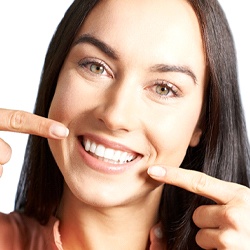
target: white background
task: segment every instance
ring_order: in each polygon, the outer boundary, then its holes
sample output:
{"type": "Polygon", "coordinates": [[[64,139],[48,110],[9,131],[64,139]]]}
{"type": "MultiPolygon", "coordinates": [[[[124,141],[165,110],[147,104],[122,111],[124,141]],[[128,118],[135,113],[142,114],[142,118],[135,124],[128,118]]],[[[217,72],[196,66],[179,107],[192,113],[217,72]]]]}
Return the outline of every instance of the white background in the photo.
{"type": "MultiPolygon", "coordinates": [[[[41,71],[47,47],[56,27],[72,0],[44,0],[40,1],[28,0],[0,1],[0,108],[18,109],[32,112],[35,101],[41,71]]],[[[250,32],[249,28],[250,20],[248,1],[244,0],[233,1],[227,0],[220,0],[227,16],[234,35],[238,57],[239,78],[243,104],[245,112],[248,130],[250,132],[250,101],[248,97],[248,86],[250,83],[250,65],[249,61],[250,57],[250,32]]],[[[5,165],[3,175],[0,180],[0,211],[8,213],[13,210],[16,188],[22,164],[25,147],[27,139],[27,135],[4,132],[0,132],[0,136],[10,144],[13,150],[10,162],[5,165]]]]}

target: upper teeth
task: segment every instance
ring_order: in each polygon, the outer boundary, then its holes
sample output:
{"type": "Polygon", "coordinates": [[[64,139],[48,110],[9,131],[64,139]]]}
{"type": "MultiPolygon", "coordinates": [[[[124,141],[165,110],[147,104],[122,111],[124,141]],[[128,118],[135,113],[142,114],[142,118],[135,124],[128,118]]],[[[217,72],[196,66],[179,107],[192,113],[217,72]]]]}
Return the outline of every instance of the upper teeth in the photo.
{"type": "Polygon", "coordinates": [[[113,161],[113,163],[120,163],[120,164],[132,161],[135,157],[135,155],[131,153],[125,152],[126,151],[115,150],[111,148],[106,148],[102,145],[100,144],[96,144],[96,143],[91,141],[88,139],[87,138],[84,142],[84,147],[86,151],[89,151],[99,157],[103,158],[107,160],[113,161]]]}

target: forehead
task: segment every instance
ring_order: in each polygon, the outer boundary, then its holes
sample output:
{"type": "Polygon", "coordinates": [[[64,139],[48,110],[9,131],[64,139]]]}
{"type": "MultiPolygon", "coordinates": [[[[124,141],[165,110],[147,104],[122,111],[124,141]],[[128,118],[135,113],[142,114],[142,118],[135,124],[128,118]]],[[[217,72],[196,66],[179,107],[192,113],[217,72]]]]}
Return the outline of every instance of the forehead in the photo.
{"type": "Polygon", "coordinates": [[[113,47],[122,54],[132,57],[136,55],[144,58],[147,54],[151,61],[163,60],[171,61],[171,63],[179,63],[180,60],[187,60],[182,63],[204,64],[204,57],[203,44],[199,24],[195,13],[187,1],[183,0],[101,0],[88,15],[79,33],[81,34],[85,33],[94,35],[113,47]]]}
{"type": "Polygon", "coordinates": [[[100,0],[88,16],[84,23],[85,28],[87,27],[94,32],[109,33],[110,29],[120,30],[126,33],[127,29],[129,32],[136,31],[133,35],[144,32],[148,35],[157,33],[163,35],[164,35],[165,31],[171,31],[173,35],[181,31],[182,33],[185,29],[191,36],[190,32],[199,33],[199,25],[195,14],[192,8],[187,1],[183,0],[100,0]],[[137,30],[140,26],[141,30],[137,30]]]}

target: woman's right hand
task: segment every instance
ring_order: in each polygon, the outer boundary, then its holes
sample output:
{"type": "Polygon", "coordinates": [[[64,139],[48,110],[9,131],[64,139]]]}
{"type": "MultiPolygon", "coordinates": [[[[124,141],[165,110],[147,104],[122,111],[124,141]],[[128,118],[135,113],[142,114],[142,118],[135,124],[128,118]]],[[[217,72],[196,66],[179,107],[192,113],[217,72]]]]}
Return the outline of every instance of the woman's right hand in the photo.
{"type": "MultiPolygon", "coordinates": [[[[4,109],[0,109],[0,131],[6,131],[24,133],[28,134],[32,134],[40,136],[47,138],[56,139],[62,139],[66,138],[69,132],[67,128],[62,124],[53,120],[36,115],[23,111],[4,109]]],[[[5,141],[0,138],[0,177],[2,173],[2,166],[10,160],[11,156],[11,148],[5,141]]]]}

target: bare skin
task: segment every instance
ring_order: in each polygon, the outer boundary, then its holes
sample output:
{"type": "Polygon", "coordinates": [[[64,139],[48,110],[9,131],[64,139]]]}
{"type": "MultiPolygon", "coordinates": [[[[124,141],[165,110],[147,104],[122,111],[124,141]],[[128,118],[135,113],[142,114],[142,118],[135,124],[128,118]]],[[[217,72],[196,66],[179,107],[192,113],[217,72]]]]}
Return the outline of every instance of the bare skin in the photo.
{"type": "MultiPolygon", "coordinates": [[[[91,20],[82,27],[81,34],[89,39],[89,34],[93,34],[117,51],[120,59],[109,57],[93,44],[81,44],[80,39],[72,49],[64,64],[50,112],[50,117],[63,122],[71,130],[69,137],[67,128],[60,123],[25,112],[0,109],[0,130],[32,134],[51,139],[50,146],[61,170],[65,175],[67,181],[61,206],[61,218],[60,231],[65,249],[133,249],[144,249],[147,243],[149,230],[157,221],[156,216],[160,199],[162,184],[166,183],[180,187],[214,200],[218,205],[198,207],[193,216],[194,223],[201,228],[196,237],[197,242],[203,249],[248,249],[250,235],[249,224],[250,190],[239,185],[218,180],[201,173],[178,168],[188,146],[196,146],[199,142],[200,130],[197,124],[202,106],[203,90],[206,75],[202,42],[198,30],[198,24],[192,11],[183,12],[180,18],[176,18],[181,6],[185,6],[184,2],[174,9],[175,1],[169,6],[175,10],[168,13],[156,11],[156,16],[151,16],[142,22],[145,12],[153,14],[151,6],[142,12],[141,5],[131,7],[124,4],[134,1],[121,1],[123,8],[116,6],[117,1],[109,1],[120,11],[114,11],[112,16],[108,10],[105,17],[103,8],[99,9],[101,15],[94,11],[91,20]],[[145,157],[140,160],[138,173],[134,167],[131,172],[116,176],[104,174],[90,168],[91,163],[81,163],[80,153],[76,149],[79,144],[79,135],[88,137],[90,133],[93,139],[97,137],[105,145],[124,144],[145,157]],[[166,61],[166,57],[159,59],[163,55],[168,55],[167,59],[176,63],[183,62],[190,67],[197,77],[190,77],[190,70],[184,69],[187,74],[172,72],[165,75],[155,70],[166,61]],[[177,26],[183,28],[183,33],[173,32],[177,27],[173,27],[164,35],[147,21],[157,20],[161,23],[176,23],[182,20],[185,13],[193,25],[189,30],[185,25],[190,22],[183,21],[177,26]],[[176,87],[183,94],[177,98],[170,90],[169,99],[163,98],[165,88],[155,88],[155,81],[160,86],[166,81],[165,77],[172,79],[174,83],[166,86],[176,87]],[[94,62],[97,56],[109,64],[101,74],[95,73],[103,68],[94,62]],[[148,174],[158,182],[152,182],[146,173],[148,166],[158,165],[161,163],[172,167],[156,168],[149,167],[148,174]],[[130,9],[122,14],[132,13],[137,19],[120,18],[125,7],[130,9]],[[96,81],[105,88],[98,91],[96,81]],[[145,23],[147,23],[145,31],[138,35],[145,23]],[[92,100],[83,104],[83,100],[88,100],[92,92],[92,100]],[[174,34],[182,34],[180,39],[175,39],[174,34]],[[154,115],[154,119],[148,117],[149,113],[154,115]],[[96,17],[103,17],[103,23],[96,17]],[[124,37],[124,32],[129,30],[128,34],[124,37]],[[130,41],[131,33],[135,38],[130,41]],[[134,46],[136,40],[140,46],[134,46]],[[110,28],[117,28],[114,33],[110,28]],[[86,58],[93,58],[86,63],[86,58]],[[68,160],[69,164],[65,164],[64,159],[68,160]],[[141,39],[145,42],[141,47],[141,39]],[[65,112],[57,112],[59,108],[65,112]],[[138,14],[143,14],[138,20],[138,14]],[[147,112],[150,106],[152,112],[147,112]],[[72,151],[65,149],[66,145],[72,151]],[[163,136],[169,141],[162,140],[163,136]],[[174,85],[177,76],[178,82],[174,85]],[[127,20],[131,21],[129,27],[127,20]],[[168,115],[162,116],[166,111],[168,115]],[[188,115],[191,111],[193,117],[188,115]],[[197,46],[192,46],[198,41],[197,46]],[[136,110],[141,111],[134,114],[136,110]]],[[[0,141],[0,165],[4,164],[11,158],[11,150],[7,143],[0,141]]],[[[154,242],[149,250],[159,250],[164,248],[161,243],[154,242]]],[[[146,2],[152,5],[152,0],[146,2]]]]}
{"type": "Polygon", "coordinates": [[[201,206],[196,209],[193,215],[193,221],[200,229],[196,236],[196,241],[198,245],[204,249],[233,250],[245,250],[249,249],[250,243],[250,218],[249,214],[250,208],[250,189],[241,185],[220,180],[209,176],[199,172],[171,167],[157,166],[155,167],[151,167],[147,170],[151,177],[159,181],[183,188],[189,191],[208,198],[216,202],[218,205],[213,205],[201,206]]]}
{"type": "MultiPolygon", "coordinates": [[[[68,136],[68,129],[62,124],[51,119],[44,118],[24,111],[12,110],[4,109],[0,109],[0,131],[18,132],[21,133],[32,134],[40,136],[47,138],[56,139],[62,139],[68,136]]],[[[5,141],[0,138],[0,172],[2,172],[2,165],[6,164],[10,160],[11,156],[11,147],[5,141]]]]}
{"type": "MultiPolygon", "coordinates": [[[[196,225],[201,228],[196,237],[197,242],[203,249],[211,249],[226,250],[249,249],[250,241],[249,215],[250,207],[250,189],[240,185],[219,180],[198,172],[171,167],[161,166],[153,166],[148,169],[149,175],[155,180],[177,186],[211,199],[215,201],[218,205],[201,206],[194,212],[193,219],[196,225]]],[[[23,111],[19,111],[0,109],[0,131],[10,131],[22,133],[31,133],[48,138],[61,139],[67,136],[68,131],[65,126],[55,121],[34,115],[23,111]],[[54,133],[51,132],[53,127],[54,133]],[[16,121],[22,121],[17,123],[16,121]]],[[[0,145],[1,151],[0,160],[1,166],[9,161],[11,154],[11,147],[5,142],[0,139],[0,145]]],[[[155,249],[163,249],[159,239],[159,242],[154,242],[155,249]]]]}
{"type": "Polygon", "coordinates": [[[182,161],[189,145],[193,147],[198,144],[201,133],[198,123],[202,107],[206,74],[206,65],[203,45],[198,21],[192,8],[184,0],[152,0],[124,1],[109,0],[99,2],[84,21],[66,58],[60,72],[48,117],[61,122],[69,128],[70,134],[64,141],[49,140],[50,149],[65,180],[65,187],[58,215],[60,219],[60,233],[64,249],[95,249],[122,250],[133,249],[146,250],[150,229],[159,221],[158,214],[163,184],[152,181],[147,174],[148,166],[162,164],[178,167],[182,161]],[[113,157],[120,151],[125,155],[132,154],[135,159],[126,161],[119,157],[113,157]]]}

